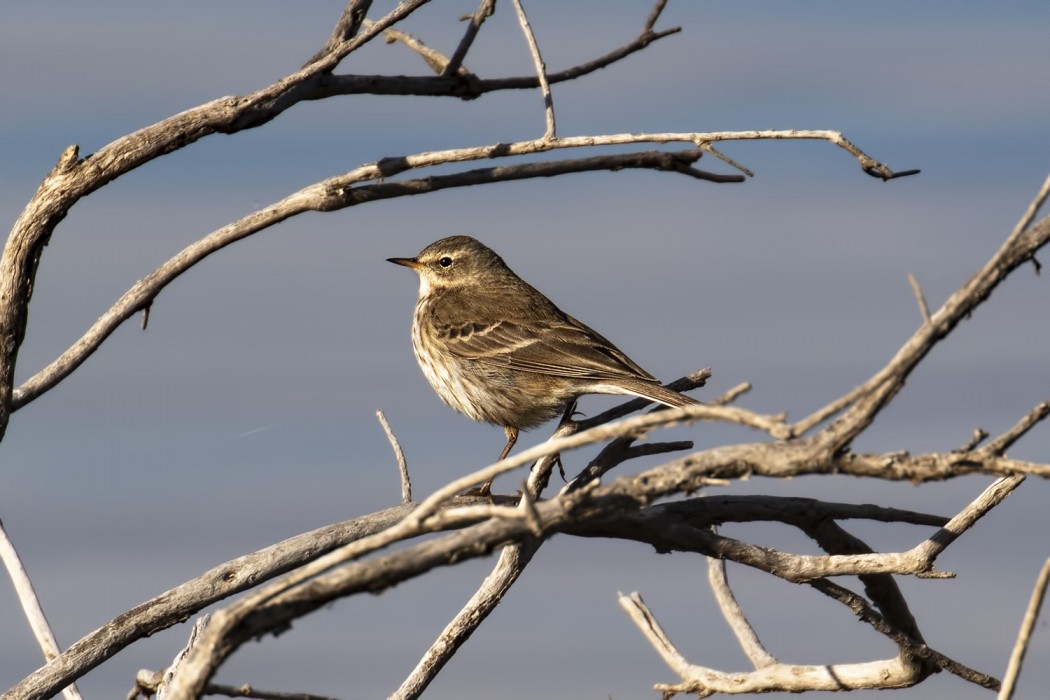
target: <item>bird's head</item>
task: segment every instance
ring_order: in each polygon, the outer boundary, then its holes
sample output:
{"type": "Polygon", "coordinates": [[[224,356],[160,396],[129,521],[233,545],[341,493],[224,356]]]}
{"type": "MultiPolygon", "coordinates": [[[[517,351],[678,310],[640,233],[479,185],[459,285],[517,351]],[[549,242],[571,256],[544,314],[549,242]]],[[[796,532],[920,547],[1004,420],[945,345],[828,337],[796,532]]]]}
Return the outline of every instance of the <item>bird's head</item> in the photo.
{"type": "Polygon", "coordinates": [[[466,288],[477,285],[499,288],[500,278],[512,273],[499,255],[472,237],[457,235],[439,240],[427,246],[415,258],[389,258],[388,262],[411,268],[420,275],[420,297],[425,296],[435,289],[466,288]]]}

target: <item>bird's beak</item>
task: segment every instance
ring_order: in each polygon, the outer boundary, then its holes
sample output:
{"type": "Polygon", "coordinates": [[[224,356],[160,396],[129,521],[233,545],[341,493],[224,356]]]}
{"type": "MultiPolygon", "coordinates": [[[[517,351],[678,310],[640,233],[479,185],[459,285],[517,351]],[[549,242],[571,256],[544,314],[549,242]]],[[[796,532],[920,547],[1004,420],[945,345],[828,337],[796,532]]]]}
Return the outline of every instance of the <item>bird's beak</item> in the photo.
{"type": "Polygon", "coordinates": [[[420,263],[419,263],[417,258],[388,258],[387,261],[399,265],[411,268],[417,270],[424,266],[420,263]]]}

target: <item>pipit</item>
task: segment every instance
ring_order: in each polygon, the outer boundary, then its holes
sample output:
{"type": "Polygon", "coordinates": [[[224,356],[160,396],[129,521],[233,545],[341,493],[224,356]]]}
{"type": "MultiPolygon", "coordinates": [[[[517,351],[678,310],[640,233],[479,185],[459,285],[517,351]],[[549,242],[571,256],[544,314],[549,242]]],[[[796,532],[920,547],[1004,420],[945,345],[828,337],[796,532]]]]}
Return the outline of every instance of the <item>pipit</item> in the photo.
{"type": "MultiPolygon", "coordinates": [[[[541,293],[515,274],[496,253],[472,237],[459,235],[441,239],[424,248],[415,258],[391,258],[387,261],[414,269],[419,274],[420,286],[412,324],[412,343],[416,359],[430,384],[446,405],[471,418],[503,427],[508,441],[498,459],[504,459],[516,442],[520,430],[534,427],[560,414],[568,404],[583,394],[633,395],[673,407],[698,403],[693,399],[665,387],[600,334],[561,310],[541,293]]],[[[481,488],[480,494],[488,494],[491,481],[481,488]]]]}

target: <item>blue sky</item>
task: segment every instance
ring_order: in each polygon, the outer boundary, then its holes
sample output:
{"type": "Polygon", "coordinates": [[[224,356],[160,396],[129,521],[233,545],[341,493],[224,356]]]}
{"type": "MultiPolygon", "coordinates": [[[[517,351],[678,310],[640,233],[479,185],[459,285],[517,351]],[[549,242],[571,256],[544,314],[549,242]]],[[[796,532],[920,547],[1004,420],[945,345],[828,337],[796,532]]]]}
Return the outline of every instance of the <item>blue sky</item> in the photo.
{"type": "MultiPolygon", "coordinates": [[[[395,466],[373,411],[383,408],[402,442],[420,495],[496,457],[503,434],[450,412],[431,392],[413,360],[407,332],[417,287],[412,274],[384,263],[452,233],[475,234],[559,305],[609,337],[649,371],[667,379],[710,365],[715,377],[701,399],[750,380],[749,408],[803,415],[863,381],[884,364],[921,321],[906,276],[917,276],[931,305],[938,305],[993,253],[1050,170],[1050,47],[1045,40],[1050,8],[1042,2],[931,3],[671,2],[659,26],[685,29],[621,63],[553,90],[561,134],[773,128],[836,128],[875,158],[922,175],[886,183],[866,177],[846,153],[819,142],[727,143],[722,150],[757,173],[747,184],[719,186],[655,173],[591,174],[442,192],[294,219],[213,256],[159,295],[146,333],[129,323],[62,386],[15,414],[0,452],[0,514],[20,549],[64,646],[122,611],[224,560],[305,530],[384,508],[399,498],[395,466]]],[[[200,236],[301,187],[385,156],[535,137],[544,129],[539,95],[521,90],[473,100],[352,97],[299,105],[265,127],[233,136],[215,135],[144,167],[76,205],[45,251],[17,375],[24,380],[64,350],[129,286],[200,236]]],[[[10,225],[65,146],[76,142],[86,154],[135,129],[215,97],[249,92],[293,71],[325,41],[342,3],[7,3],[0,22],[0,214],[10,225]]],[[[545,547],[502,606],[435,683],[428,698],[490,698],[494,682],[510,697],[649,697],[651,683],[673,679],[616,606],[615,592],[639,590],[694,662],[739,671],[745,663],[709,599],[702,560],[657,555],[637,545],[557,539],[545,547]]],[[[1023,268],[927,359],[855,448],[866,451],[945,451],[964,443],[976,426],[1000,433],[1048,395],[1048,282],[1023,268]]],[[[383,697],[395,687],[492,565],[488,559],[447,570],[379,596],[344,601],[299,623],[291,633],[240,650],[218,680],[357,698],[383,697]]],[[[1031,479],[938,562],[960,575],[955,581],[902,581],[929,644],[967,664],[1001,675],[1045,546],[1047,485],[1031,479]]],[[[857,661],[892,655],[893,647],[814,593],[735,566],[730,576],[773,654],[802,663],[857,661]]],[[[550,70],[588,59],[634,37],[649,9],[643,3],[526,1],[550,70]]],[[[990,481],[975,478],[924,487],[840,478],[734,483],[725,492],[804,495],[953,514],[990,481]]],[[[91,695],[124,693],[138,667],[163,667],[188,633],[181,626],[137,645],[80,682],[91,695]]],[[[532,67],[507,4],[492,18],[467,65],[486,77],[528,74],[532,67]]],[[[0,589],[0,687],[8,687],[41,663],[12,593],[0,589]]],[[[407,24],[428,45],[449,52],[474,2],[432,3],[407,24]]],[[[423,62],[400,46],[379,44],[343,65],[344,72],[424,74],[423,62]]],[[[1050,681],[1042,623],[1020,689],[1029,698],[1050,681]]],[[[988,697],[943,673],[902,697],[988,697]]],[[[909,547],[922,537],[919,530],[857,525],[875,548],[909,547]]],[[[811,545],[776,528],[740,527],[728,533],[807,552],[811,545]]],[[[754,436],[728,427],[700,426],[677,432],[704,447],[754,436]]],[[[1043,427],[1015,447],[1012,457],[1048,462],[1050,437],[1043,427]]],[[[547,426],[522,436],[523,447],[545,440],[547,426]]],[[[609,401],[592,397],[583,409],[593,413],[609,401]]]]}

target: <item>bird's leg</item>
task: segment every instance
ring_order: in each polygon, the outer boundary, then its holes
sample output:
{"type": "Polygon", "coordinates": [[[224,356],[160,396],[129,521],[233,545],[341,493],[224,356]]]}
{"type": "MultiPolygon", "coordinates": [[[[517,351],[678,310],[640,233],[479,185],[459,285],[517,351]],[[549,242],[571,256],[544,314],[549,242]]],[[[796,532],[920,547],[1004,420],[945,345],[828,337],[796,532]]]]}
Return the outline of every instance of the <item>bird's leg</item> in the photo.
{"type": "Polygon", "coordinates": [[[508,440],[498,460],[501,461],[506,458],[518,439],[519,431],[516,427],[510,426],[505,426],[504,428],[506,436],[508,440]]]}
{"type": "MultiPolygon", "coordinates": [[[[504,426],[507,442],[497,461],[501,461],[506,458],[513,447],[516,443],[519,433],[518,429],[512,426],[504,426]]],[[[491,497],[491,490],[492,480],[489,480],[477,489],[472,489],[463,494],[472,496],[487,497],[491,497]]]]}
{"type": "MultiPolygon", "coordinates": [[[[574,398],[567,404],[555,434],[558,435],[562,430],[567,430],[569,435],[573,433],[577,430],[573,417],[576,413],[578,399],[574,398]]],[[[560,452],[554,456],[553,464],[557,466],[561,477],[564,483],[566,480],[566,476],[560,452]]],[[[547,484],[546,478],[542,487],[546,488],[547,484]]]]}

